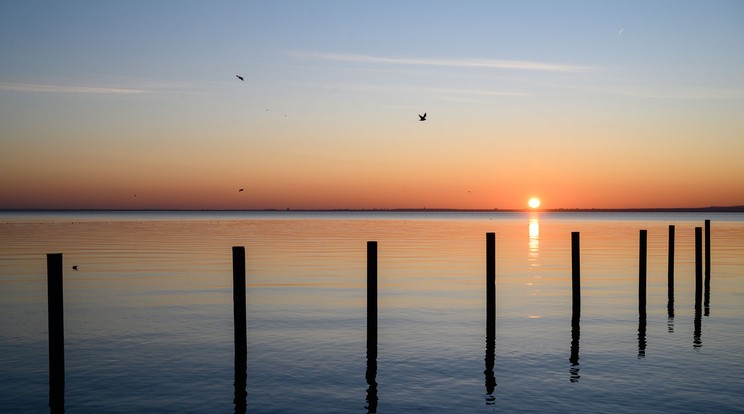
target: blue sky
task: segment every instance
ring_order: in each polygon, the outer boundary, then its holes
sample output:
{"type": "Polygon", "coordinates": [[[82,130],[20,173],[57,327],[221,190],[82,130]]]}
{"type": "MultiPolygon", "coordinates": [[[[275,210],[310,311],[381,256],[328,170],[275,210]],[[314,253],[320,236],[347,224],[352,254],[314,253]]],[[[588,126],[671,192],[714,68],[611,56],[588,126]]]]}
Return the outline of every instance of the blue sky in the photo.
{"type": "MultiPolygon", "coordinates": [[[[367,170],[381,164],[393,174],[414,177],[404,187],[421,186],[428,175],[454,189],[453,175],[484,192],[512,194],[507,201],[491,195],[455,205],[462,207],[518,206],[529,192],[556,195],[562,191],[546,175],[568,162],[583,168],[562,180],[590,175],[600,167],[610,170],[599,178],[625,192],[634,182],[614,182],[612,176],[655,175],[668,186],[689,182],[678,177],[706,176],[698,186],[743,185],[731,177],[740,171],[735,154],[744,153],[742,114],[744,98],[744,3],[737,1],[481,1],[477,2],[413,1],[377,2],[333,1],[203,2],[190,1],[60,2],[13,1],[0,4],[0,120],[3,134],[0,172],[32,189],[61,179],[69,190],[82,177],[104,175],[102,183],[126,193],[134,191],[139,171],[148,171],[166,186],[202,170],[203,184],[228,174],[231,186],[260,179],[284,190],[257,189],[254,199],[319,206],[320,201],[288,196],[300,187],[319,186],[328,206],[361,207],[373,199],[353,198],[339,176],[355,176],[392,204],[416,205],[417,200],[386,192],[394,178],[375,179],[367,170]],[[489,181],[481,180],[488,152],[505,167],[489,181]],[[426,132],[408,121],[424,111],[430,113],[426,132]],[[54,159],[61,154],[78,159],[74,165],[54,159]]],[[[0,206],[70,205],[61,193],[45,201],[34,199],[18,186],[0,193],[0,206]]],[[[726,191],[707,196],[654,198],[652,204],[731,203],[738,198],[726,191]]],[[[605,205],[590,194],[601,183],[580,181],[575,198],[564,207],[605,205]]],[[[448,197],[424,191],[414,196],[439,204],[448,197]]],[[[74,192],[92,203],[98,186],[74,192]]],[[[248,205],[258,207],[274,205],[268,201],[248,205]]]]}

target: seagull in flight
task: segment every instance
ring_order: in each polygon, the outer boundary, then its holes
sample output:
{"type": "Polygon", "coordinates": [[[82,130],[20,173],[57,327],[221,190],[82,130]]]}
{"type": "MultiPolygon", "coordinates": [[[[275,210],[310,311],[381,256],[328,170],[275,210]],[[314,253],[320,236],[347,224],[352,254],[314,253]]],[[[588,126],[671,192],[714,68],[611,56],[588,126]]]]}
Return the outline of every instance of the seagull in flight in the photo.
{"type": "Polygon", "coordinates": [[[425,112],[423,116],[419,114],[419,119],[420,117],[419,121],[426,121],[426,117],[427,115],[425,112]]]}
{"type": "Polygon", "coordinates": [[[74,270],[78,270],[78,266],[77,265],[73,265],[72,268],[74,270]]]}
{"type": "Polygon", "coordinates": [[[245,189],[241,188],[237,191],[239,192],[243,192],[244,190],[245,189]]]}
{"type": "Polygon", "coordinates": [[[238,75],[235,76],[239,79],[239,80],[244,81],[244,78],[242,76],[238,75]]]}

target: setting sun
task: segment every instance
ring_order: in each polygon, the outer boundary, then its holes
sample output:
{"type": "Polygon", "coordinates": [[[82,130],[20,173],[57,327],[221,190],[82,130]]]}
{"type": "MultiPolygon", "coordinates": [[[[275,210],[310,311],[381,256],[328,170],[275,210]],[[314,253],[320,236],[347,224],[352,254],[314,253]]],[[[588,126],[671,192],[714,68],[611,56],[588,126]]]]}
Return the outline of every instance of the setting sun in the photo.
{"type": "Polygon", "coordinates": [[[537,208],[539,207],[541,203],[539,199],[532,197],[528,202],[529,207],[533,209],[537,208]]]}

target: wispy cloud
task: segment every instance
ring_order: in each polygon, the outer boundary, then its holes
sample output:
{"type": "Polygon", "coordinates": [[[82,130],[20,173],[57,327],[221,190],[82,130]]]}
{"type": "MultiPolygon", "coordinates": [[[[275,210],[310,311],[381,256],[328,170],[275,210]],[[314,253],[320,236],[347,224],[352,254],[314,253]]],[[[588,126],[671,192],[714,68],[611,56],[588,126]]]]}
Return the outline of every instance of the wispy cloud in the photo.
{"type": "Polygon", "coordinates": [[[477,59],[445,59],[411,58],[390,57],[353,54],[326,53],[299,51],[287,51],[286,55],[296,58],[364,63],[381,64],[406,65],[473,68],[497,69],[552,72],[570,72],[574,73],[589,72],[595,69],[594,67],[532,61],[477,59]]]}
{"type": "Polygon", "coordinates": [[[396,86],[376,84],[357,84],[340,83],[336,84],[294,84],[295,86],[312,87],[319,87],[338,91],[361,92],[388,93],[427,93],[437,95],[457,95],[488,96],[496,96],[513,97],[528,96],[532,95],[531,93],[516,91],[508,91],[481,89],[466,89],[444,88],[421,87],[406,85],[408,86],[396,86]]]}
{"type": "Polygon", "coordinates": [[[462,89],[427,89],[426,91],[437,93],[457,95],[463,95],[486,96],[528,96],[532,95],[531,93],[521,92],[486,90],[462,89]]]}
{"type": "Polygon", "coordinates": [[[701,87],[697,88],[687,87],[666,88],[658,87],[630,87],[626,88],[614,87],[609,87],[605,88],[575,88],[585,90],[596,93],[610,94],[635,98],[648,99],[694,100],[739,100],[744,98],[744,92],[737,90],[718,88],[711,88],[701,87]]]}
{"type": "Polygon", "coordinates": [[[0,82],[0,91],[11,91],[35,93],[61,93],[84,94],[134,94],[148,92],[145,90],[141,89],[114,87],[86,86],[61,85],[41,84],[17,83],[0,82]]]}

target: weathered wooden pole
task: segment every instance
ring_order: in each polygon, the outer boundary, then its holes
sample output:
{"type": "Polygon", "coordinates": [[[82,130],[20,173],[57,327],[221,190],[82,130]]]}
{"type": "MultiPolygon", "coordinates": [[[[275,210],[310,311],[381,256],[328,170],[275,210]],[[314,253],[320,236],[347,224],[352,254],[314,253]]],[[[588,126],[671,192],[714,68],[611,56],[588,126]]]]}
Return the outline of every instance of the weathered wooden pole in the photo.
{"type": "Polygon", "coordinates": [[[246,281],[245,248],[242,246],[235,246],[232,248],[233,262],[233,293],[234,315],[234,336],[236,357],[241,356],[245,357],[247,352],[246,329],[246,281]]]}
{"type": "Polygon", "coordinates": [[[646,315],[646,299],[647,271],[646,273],[647,265],[647,230],[640,230],[639,257],[639,308],[639,314],[646,315]]]}
{"type": "Polygon", "coordinates": [[[245,413],[247,405],[247,347],[246,304],[246,282],[245,249],[243,246],[232,246],[233,272],[233,293],[234,315],[234,341],[235,355],[234,376],[235,380],[234,385],[234,397],[235,413],[245,413]]]}
{"type": "Polygon", "coordinates": [[[675,225],[669,225],[668,246],[668,298],[673,302],[674,282],[674,270],[675,240],[675,225]]]}
{"type": "Polygon", "coordinates": [[[639,316],[638,339],[638,359],[645,358],[646,340],[646,318],[647,320],[646,305],[647,267],[647,230],[640,230],[639,247],[639,316]]]}
{"type": "Polygon", "coordinates": [[[570,382],[578,382],[580,378],[579,371],[580,326],[581,295],[580,294],[580,232],[571,232],[571,239],[572,261],[572,307],[571,330],[571,341],[569,362],[571,363],[570,371],[570,382]]]}
{"type": "Polygon", "coordinates": [[[496,299],[495,294],[496,290],[495,277],[496,272],[495,245],[495,233],[486,233],[486,343],[485,370],[486,404],[490,405],[494,403],[495,399],[493,393],[497,384],[494,373],[495,359],[495,338],[496,316],[496,299]]]}
{"type": "Polygon", "coordinates": [[[674,264],[675,242],[675,225],[669,225],[668,248],[668,305],[667,303],[668,317],[670,318],[674,318],[674,264]]]}
{"type": "Polygon", "coordinates": [[[705,278],[706,290],[710,282],[711,262],[711,222],[708,218],[705,221],[705,278]]]}
{"type": "Polygon", "coordinates": [[[496,270],[495,249],[495,233],[486,233],[486,280],[487,314],[487,333],[495,330],[495,308],[496,310],[495,297],[496,286],[495,279],[496,270]]]}
{"type": "Polygon", "coordinates": [[[378,301],[377,286],[378,284],[377,241],[368,241],[367,244],[367,368],[365,376],[368,386],[366,399],[367,403],[366,407],[369,413],[376,413],[378,403],[376,375],[377,371],[377,352],[378,330],[378,301]]]}
{"type": "Polygon", "coordinates": [[[580,285],[580,232],[571,232],[572,258],[572,309],[574,316],[579,317],[581,304],[580,285]]]}
{"type": "Polygon", "coordinates": [[[703,255],[702,238],[702,227],[695,227],[695,267],[696,273],[695,278],[695,301],[694,318],[693,341],[693,348],[697,349],[702,346],[701,333],[702,296],[703,282],[703,268],[702,259],[703,255]]]}
{"type": "Polygon", "coordinates": [[[710,220],[705,220],[705,265],[704,288],[704,315],[709,317],[710,309],[710,293],[711,271],[711,251],[710,220]]]}
{"type": "Polygon", "coordinates": [[[696,272],[695,281],[695,305],[696,309],[701,308],[702,299],[703,277],[702,254],[702,227],[695,227],[695,268],[696,272]]]}
{"type": "Polygon", "coordinates": [[[63,295],[63,254],[56,253],[47,255],[48,314],[49,354],[49,405],[52,412],[63,412],[64,406],[65,373],[64,354],[64,328],[63,295]]]}
{"type": "Polygon", "coordinates": [[[377,344],[378,320],[378,295],[377,288],[378,270],[377,255],[378,247],[376,241],[368,241],[367,244],[367,342],[369,347],[372,343],[376,348],[377,344]]]}
{"type": "Polygon", "coordinates": [[[377,413],[377,241],[368,241],[367,244],[367,370],[364,376],[367,381],[367,403],[366,407],[368,413],[377,413]]]}

